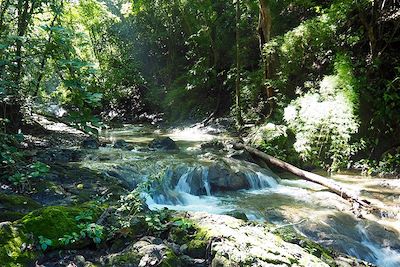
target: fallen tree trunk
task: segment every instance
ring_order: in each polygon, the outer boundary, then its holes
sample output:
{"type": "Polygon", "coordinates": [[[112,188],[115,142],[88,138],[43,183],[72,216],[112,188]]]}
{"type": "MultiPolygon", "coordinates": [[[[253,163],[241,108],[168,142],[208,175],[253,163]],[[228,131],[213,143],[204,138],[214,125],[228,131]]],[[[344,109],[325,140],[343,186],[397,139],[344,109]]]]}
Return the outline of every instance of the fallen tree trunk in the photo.
{"type": "Polygon", "coordinates": [[[294,174],[295,175],[306,180],[316,183],[325,187],[330,191],[351,202],[356,203],[363,207],[370,207],[370,203],[368,201],[360,199],[356,193],[344,188],[344,187],[330,179],[321,176],[307,171],[305,171],[290,164],[269,155],[249,146],[239,143],[234,143],[234,149],[240,150],[242,149],[246,150],[251,154],[263,160],[267,163],[284,170],[294,174]]]}

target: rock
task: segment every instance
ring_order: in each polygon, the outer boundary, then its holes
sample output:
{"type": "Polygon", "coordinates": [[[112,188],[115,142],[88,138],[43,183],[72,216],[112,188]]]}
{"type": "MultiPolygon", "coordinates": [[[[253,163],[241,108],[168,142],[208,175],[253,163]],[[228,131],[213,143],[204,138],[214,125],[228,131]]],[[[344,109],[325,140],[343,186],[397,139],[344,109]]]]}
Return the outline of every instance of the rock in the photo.
{"type": "Polygon", "coordinates": [[[120,149],[126,149],[130,146],[129,145],[125,140],[118,140],[114,142],[113,147],[113,148],[120,149]]]}
{"type": "Polygon", "coordinates": [[[256,162],[249,152],[246,150],[240,150],[238,151],[236,150],[227,156],[234,159],[246,161],[254,163],[256,163],[256,162]]]}
{"type": "Polygon", "coordinates": [[[166,245],[165,245],[161,239],[149,236],[142,238],[134,244],[129,246],[121,252],[110,255],[102,259],[102,262],[107,266],[137,266],[141,267],[158,266],[182,266],[180,260],[170,248],[166,245]]]}
{"type": "Polygon", "coordinates": [[[202,267],[206,266],[206,260],[204,259],[195,259],[190,257],[186,255],[183,255],[181,258],[183,265],[183,266],[190,267],[202,267]]]}
{"type": "Polygon", "coordinates": [[[244,173],[240,172],[235,172],[230,168],[219,163],[210,166],[208,172],[208,180],[210,184],[213,191],[234,191],[242,189],[249,189],[250,185],[244,173]]]}
{"type": "Polygon", "coordinates": [[[160,137],[162,138],[157,138],[151,141],[149,145],[149,148],[159,150],[165,150],[163,151],[170,150],[179,150],[178,146],[177,145],[171,138],[167,137],[160,137]]]}
{"type": "Polygon", "coordinates": [[[227,212],[226,215],[228,215],[237,219],[240,219],[244,221],[248,221],[249,220],[247,216],[244,212],[236,211],[230,211],[232,212],[227,212]]]}
{"type": "Polygon", "coordinates": [[[196,212],[189,214],[190,218],[196,222],[198,226],[205,230],[212,240],[211,251],[211,255],[214,255],[210,266],[299,266],[310,267],[314,266],[318,267],[329,266],[323,259],[312,255],[304,249],[297,245],[288,243],[284,241],[279,237],[270,232],[262,225],[257,225],[247,224],[241,220],[236,219],[225,215],[214,215],[196,212]]]}
{"type": "Polygon", "coordinates": [[[82,157],[82,151],[71,149],[57,149],[53,150],[48,150],[44,152],[39,153],[36,157],[36,160],[45,163],[49,164],[50,163],[59,163],[78,162],[82,157]]]}
{"type": "Polygon", "coordinates": [[[37,256],[35,252],[30,249],[26,249],[28,244],[30,244],[31,240],[29,240],[27,235],[22,231],[11,223],[9,222],[0,223],[0,260],[1,266],[30,266],[30,262],[31,264],[37,256]]]}
{"type": "Polygon", "coordinates": [[[14,221],[23,217],[25,214],[41,207],[41,205],[35,201],[28,197],[22,196],[21,195],[7,194],[0,193],[0,222],[7,221],[14,221]]]}
{"type": "Polygon", "coordinates": [[[98,149],[100,146],[100,142],[96,139],[92,137],[90,137],[86,138],[86,139],[82,141],[81,147],[85,149],[98,149]]]}
{"type": "Polygon", "coordinates": [[[225,146],[224,145],[223,143],[217,140],[214,140],[201,144],[201,149],[208,149],[219,150],[223,150],[225,146]]]}

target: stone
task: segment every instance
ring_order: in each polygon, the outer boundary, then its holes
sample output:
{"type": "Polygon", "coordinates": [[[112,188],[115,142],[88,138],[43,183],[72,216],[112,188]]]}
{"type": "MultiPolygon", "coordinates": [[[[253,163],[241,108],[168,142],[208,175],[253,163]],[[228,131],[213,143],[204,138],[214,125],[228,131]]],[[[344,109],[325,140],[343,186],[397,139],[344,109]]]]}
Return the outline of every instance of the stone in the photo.
{"type": "Polygon", "coordinates": [[[196,212],[189,214],[190,218],[200,227],[206,231],[212,240],[211,251],[211,255],[214,255],[210,266],[281,266],[328,267],[329,265],[321,259],[311,254],[304,249],[297,245],[285,242],[279,237],[270,232],[262,225],[247,224],[245,222],[226,215],[214,215],[196,212]]]}
{"type": "Polygon", "coordinates": [[[118,140],[114,142],[113,147],[113,148],[120,149],[125,149],[129,147],[129,144],[124,140],[118,140]]]}
{"type": "Polygon", "coordinates": [[[217,140],[214,140],[201,144],[201,149],[208,149],[219,150],[223,150],[225,146],[224,145],[223,143],[217,140]]]}
{"type": "Polygon", "coordinates": [[[162,240],[158,238],[150,236],[145,236],[135,243],[129,246],[121,252],[110,255],[103,259],[102,258],[103,263],[107,266],[138,266],[142,267],[157,266],[181,266],[180,260],[172,250],[168,246],[164,244],[162,240]]]}
{"type": "Polygon", "coordinates": [[[149,148],[157,150],[169,151],[170,150],[179,150],[178,146],[177,145],[171,138],[167,137],[160,137],[162,138],[157,138],[151,141],[149,145],[149,148]]]}
{"type": "Polygon", "coordinates": [[[250,186],[246,177],[244,173],[240,172],[235,172],[230,168],[221,164],[217,163],[210,166],[208,173],[208,180],[210,184],[213,191],[234,191],[242,189],[248,189],[250,186]]]}
{"type": "Polygon", "coordinates": [[[85,149],[98,149],[100,146],[100,142],[96,139],[92,137],[90,137],[86,138],[86,139],[82,141],[81,147],[85,149]]]}
{"type": "Polygon", "coordinates": [[[190,267],[202,267],[206,266],[206,260],[204,259],[198,259],[192,258],[186,255],[183,255],[181,258],[183,265],[183,266],[190,267]]]}

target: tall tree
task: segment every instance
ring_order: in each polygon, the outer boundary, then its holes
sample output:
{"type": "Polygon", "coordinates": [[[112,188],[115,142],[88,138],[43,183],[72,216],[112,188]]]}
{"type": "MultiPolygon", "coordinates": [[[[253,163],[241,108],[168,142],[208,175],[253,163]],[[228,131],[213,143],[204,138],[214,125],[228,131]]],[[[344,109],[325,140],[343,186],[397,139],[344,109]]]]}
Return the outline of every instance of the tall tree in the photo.
{"type": "Polygon", "coordinates": [[[243,121],[241,111],[241,105],[240,84],[240,33],[240,0],[236,0],[236,90],[235,88],[236,96],[236,116],[237,124],[239,127],[243,125],[243,121]]]}
{"type": "MultiPolygon", "coordinates": [[[[259,13],[258,30],[260,53],[263,54],[264,45],[270,41],[272,24],[272,19],[269,0],[259,0],[259,13]]],[[[262,56],[264,63],[264,76],[265,82],[273,77],[271,59],[266,57],[262,56]]],[[[273,88],[269,85],[265,83],[265,87],[269,106],[269,110],[267,116],[269,118],[272,114],[274,106],[273,97],[273,88]]]]}

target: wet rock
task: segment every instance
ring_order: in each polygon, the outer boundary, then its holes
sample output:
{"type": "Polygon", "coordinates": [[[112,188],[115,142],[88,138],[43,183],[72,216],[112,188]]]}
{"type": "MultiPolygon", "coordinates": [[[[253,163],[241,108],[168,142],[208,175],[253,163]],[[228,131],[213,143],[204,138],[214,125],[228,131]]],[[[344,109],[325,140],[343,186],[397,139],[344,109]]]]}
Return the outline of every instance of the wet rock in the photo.
{"type": "Polygon", "coordinates": [[[228,157],[230,157],[234,159],[246,161],[254,163],[256,163],[256,162],[251,155],[247,150],[238,150],[240,151],[234,150],[236,151],[231,151],[233,152],[229,154],[228,157]]]}
{"type": "Polygon", "coordinates": [[[0,262],[1,266],[27,266],[36,258],[37,254],[30,249],[28,249],[28,245],[30,242],[27,235],[14,225],[9,222],[0,223],[0,262]]]}
{"type": "Polygon", "coordinates": [[[7,221],[14,221],[23,217],[25,214],[41,207],[41,205],[28,197],[18,195],[10,194],[6,194],[0,193],[0,222],[7,221]]]}
{"type": "Polygon", "coordinates": [[[320,267],[324,266],[328,267],[329,265],[319,258],[310,254],[305,250],[299,246],[285,242],[279,237],[267,231],[264,226],[247,224],[241,220],[236,219],[225,215],[212,215],[205,213],[190,213],[190,217],[196,222],[198,226],[207,231],[211,239],[211,255],[214,255],[210,266],[305,266],[309,267],[314,266],[320,267]]]}
{"type": "Polygon", "coordinates": [[[240,172],[235,172],[228,167],[221,164],[214,164],[209,167],[208,174],[208,180],[210,184],[213,191],[234,191],[242,189],[248,189],[250,186],[246,177],[244,173],[240,172]]]}
{"type": "Polygon", "coordinates": [[[183,266],[190,267],[202,267],[206,266],[206,260],[204,259],[198,259],[192,258],[186,255],[183,255],[181,258],[183,265],[183,266]]]}
{"type": "Polygon", "coordinates": [[[221,150],[225,148],[223,147],[225,147],[223,143],[217,140],[214,140],[201,144],[201,149],[206,149],[221,150]]]}
{"type": "Polygon", "coordinates": [[[96,139],[92,137],[89,137],[82,141],[81,147],[84,149],[98,149],[100,146],[100,142],[96,139]]]}
{"type": "Polygon", "coordinates": [[[118,140],[113,144],[113,148],[120,149],[127,149],[131,146],[124,140],[118,140]]]}
{"type": "Polygon", "coordinates": [[[226,215],[236,218],[236,219],[240,219],[244,221],[248,221],[249,220],[247,216],[244,212],[236,211],[233,211],[226,213],[226,215]]]}
{"type": "Polygon", "coordinates": [[[82,156],[82,151],[71,149],[56,149],[54,150],[48,150],[44,152],[40,153],[37,154],[36,159],[36,160],[47,164],[52,163],[60,163],[77,162],[81,160],[82,156]]]}
{"type": "Polygon", "coordinates": [[[142,238],[134,244],[129,246],[121,252],[115,254],[109,255],[102,259],[103,264],[107,266],[137,266],[141,267],[156,266],[181,266],[180,260],[170,248],[166,245],[165,245],[161,239],[149,236],[142,238]]]}
{"type": "Polygon", "coordinates": [[[160,137],[162,138],[157,138],[151,141],[149,145],[149,148],[159,150],[177,150],[179,149],[177,145],[171,138],[167,137],[160,137]]]}

